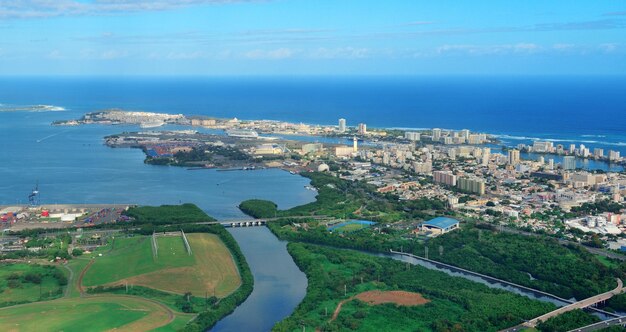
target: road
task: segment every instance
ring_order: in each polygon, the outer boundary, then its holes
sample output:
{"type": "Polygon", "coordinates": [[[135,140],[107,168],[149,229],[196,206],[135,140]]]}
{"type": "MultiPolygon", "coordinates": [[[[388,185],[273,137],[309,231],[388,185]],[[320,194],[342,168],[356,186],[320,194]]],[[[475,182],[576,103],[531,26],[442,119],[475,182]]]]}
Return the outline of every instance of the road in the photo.
{"type": "Polygon", "coordinates": [[[551,312],[530,320],[522,325],[529,327],[534,327],[540,322],[545,321],[551,318],[572,310],[585,308],[600,302],[605,301],[616,295],[623,293],[623,284],[621,279],[617,279],[618,286],[614,289],[608,292],[596,295],[591,297],[566,306],[559,308],[551,312]]]}
{"type": "Polygon", "coordinates": [[[589,332],[603,329],[608,327],[615,326],[626,326],[626,316],[616,318],[596,323],[569,331],[570,332],[589,332]]]}

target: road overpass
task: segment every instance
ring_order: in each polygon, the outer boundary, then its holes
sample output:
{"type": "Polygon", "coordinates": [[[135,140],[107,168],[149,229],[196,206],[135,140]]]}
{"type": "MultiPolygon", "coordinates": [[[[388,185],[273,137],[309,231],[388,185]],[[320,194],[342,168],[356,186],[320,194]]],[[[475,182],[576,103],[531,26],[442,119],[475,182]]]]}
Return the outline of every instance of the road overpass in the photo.
{"type": "Polygon", "coordinates": [[[606,301],[615,295],[621,294],[623,291],[623,284],[620,278],[617,279],[618,286],[614,289],[610,291],[600,294],[591,297],[571,304],[557,309],[553,311],[528,321],[521,325],[528,327],[534,327],[541,322],[545,321],[551,318],[572,310],[586,308],[600,302],[606,301]]]}

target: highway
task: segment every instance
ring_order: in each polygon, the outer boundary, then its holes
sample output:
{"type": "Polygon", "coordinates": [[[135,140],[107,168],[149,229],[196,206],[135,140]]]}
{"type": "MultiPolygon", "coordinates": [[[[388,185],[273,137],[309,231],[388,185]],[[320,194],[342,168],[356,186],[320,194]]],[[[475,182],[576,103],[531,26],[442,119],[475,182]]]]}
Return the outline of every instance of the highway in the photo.
{"type": "Polygon", "coordinates": [[[615,326],[626,326],[626,316],[616,318],[596,323],[569,331],[570,332],[589,332],[603,329],[608,327],[615,326]]]}

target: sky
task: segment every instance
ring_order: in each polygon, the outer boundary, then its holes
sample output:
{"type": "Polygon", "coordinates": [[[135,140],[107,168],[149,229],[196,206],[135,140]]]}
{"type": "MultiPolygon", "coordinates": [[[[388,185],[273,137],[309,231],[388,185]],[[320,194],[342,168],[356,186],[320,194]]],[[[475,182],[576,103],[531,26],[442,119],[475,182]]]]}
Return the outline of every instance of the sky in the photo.
{"type": "Polygon", "coordinates": [[[626,75],[626,1],[532,0],[518,1],[444,0],[170,0],[0,0],[0,75],[322,75],[626,75]]]}

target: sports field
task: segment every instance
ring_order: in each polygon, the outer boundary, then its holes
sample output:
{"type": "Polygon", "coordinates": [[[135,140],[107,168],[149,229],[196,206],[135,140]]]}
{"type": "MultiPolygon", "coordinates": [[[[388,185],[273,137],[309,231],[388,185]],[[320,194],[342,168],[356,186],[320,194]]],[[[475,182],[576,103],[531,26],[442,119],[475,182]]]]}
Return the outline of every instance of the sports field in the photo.
{"type": "Polygon", "coordinates": [[[156,259],[154,255],[150,237],[136,237],[116,240],[113,249],[109,252],[105,252],[102,257],[96,257],[94,263],[86,272],[83,281],[84,286],[110,285],[126,284],[143,286],[159,290],[182,294],[188,291],[197,296],[214,295],[221,297],[228,295],[239,287],[241,281],[235,264],[229,251],[217,236],[210,234],[196,233],[187,235],[193,254],[189,255],[180,236],[169,236],[157,237],[158,249],[156,259]]]}
{"type": "Polygon", "coordinates": [[[173,313],[163,306],[140,298],[120,296],[96,296],[87,298],[71,298],[23,305],[0,309],[0,331],[63,331],[67,332],[76,331],[101,331],[113,329],[132,331],[147,331],[169,324],[174,318],[173,313]]]}

